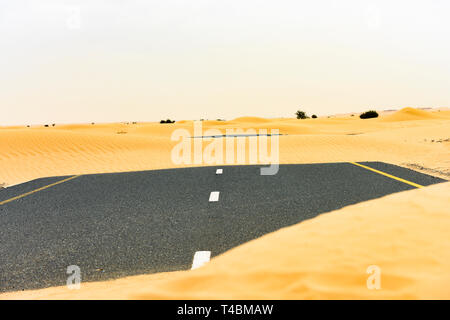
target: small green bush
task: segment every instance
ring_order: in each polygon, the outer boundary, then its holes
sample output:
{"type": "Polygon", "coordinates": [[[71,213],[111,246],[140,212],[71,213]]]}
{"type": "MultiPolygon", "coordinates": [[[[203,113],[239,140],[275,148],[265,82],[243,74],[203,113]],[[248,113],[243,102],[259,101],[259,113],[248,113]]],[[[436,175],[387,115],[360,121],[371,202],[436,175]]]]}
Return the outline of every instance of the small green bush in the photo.
{"type": "Polygon", "coordinates": [[[368,110],[370,111],[367,111],[361,114],[360,117],[362,119],[376,118],[378,117],[378,113],[377,112],[373,110],[368,110]]]}
{"type": "Polygon", "coordinates": [[[298,119],[305,119],[309,118],[306,113],[306,112],[299,110],[296,113],[297,120],[298,119]]]}

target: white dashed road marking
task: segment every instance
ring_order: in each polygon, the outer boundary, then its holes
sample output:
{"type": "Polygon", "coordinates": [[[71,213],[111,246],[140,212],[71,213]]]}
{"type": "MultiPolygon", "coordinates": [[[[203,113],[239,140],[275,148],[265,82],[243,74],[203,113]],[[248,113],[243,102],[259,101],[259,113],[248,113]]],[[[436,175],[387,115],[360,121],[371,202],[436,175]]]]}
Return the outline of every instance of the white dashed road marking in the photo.
{"type": "Polygon", "coordinates": [[[217,169],[216,171],[216,175],[221,175],[223,173],[223,169],[217,169]]]}
{"type": "Polygon", "coordinates": [[[218,191],[214,191],[212,192],[211,193],[209,198],[209,202],[217,202],[219,200],[219,196],[220,192],[218,191]]]}
{"type": "Polygon", "coordinates": [[[194,255],[192,267],[191,270],[196,269],[202,266],[208,262],[209,262],[211,253],[210,251],[196,251],[194,255]]]}

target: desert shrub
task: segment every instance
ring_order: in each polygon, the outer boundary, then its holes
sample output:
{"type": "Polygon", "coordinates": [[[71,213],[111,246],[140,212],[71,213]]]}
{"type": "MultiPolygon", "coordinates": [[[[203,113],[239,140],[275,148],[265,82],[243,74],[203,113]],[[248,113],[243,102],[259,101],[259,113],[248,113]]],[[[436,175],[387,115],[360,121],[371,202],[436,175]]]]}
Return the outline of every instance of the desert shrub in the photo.
{"type": "Polygon", "coordinates": [[[49,127],[49,125],[47,124],[45,124],[44,127],[49,127]]]}
{"type": "Polygon", "coordinates": [[[305,119],[309,118],[306,113],[306,112],[299,110],[296,113],[297,120],[298,119],[305,119]]]}
{"type": "Polygon", "coordinates": [[[312,118],[315,118],[313,119],[317,118],[317,115],[313,114],[315,115],[312,115],[312,118]]]}
{"type": "Polygon", "coordinates": [[[360,117],[361,119],[365,119],[374,118],[378,117],[378,113],[377,112],[373,110],[368,110],[370,111],[367,111],[361,114],[360,117]]]}
{"type": "Polygon", "coordinates": [[[175,120],[172,120],[168,119],[166,120],[161,120],[160,122],[161,124],[166,123],[168,124],[175,123],[175,120]]]}

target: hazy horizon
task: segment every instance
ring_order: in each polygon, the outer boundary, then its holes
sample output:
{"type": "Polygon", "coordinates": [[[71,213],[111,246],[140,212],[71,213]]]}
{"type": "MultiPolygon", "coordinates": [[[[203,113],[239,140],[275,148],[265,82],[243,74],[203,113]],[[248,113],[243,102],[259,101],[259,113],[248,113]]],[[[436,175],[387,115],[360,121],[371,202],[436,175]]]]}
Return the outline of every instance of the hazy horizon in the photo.
{"type": "Polygon", "coordinates": [[[424,1],[299,1],[183,1],[179,0],[159,1],[66,0],[12,1],[0,0],[0,102],[2,113],[0,125],[142,121],[158,121],[162,119],[232,119],[240,116],[293,117],[297,109],[320,115],[411,107],[450,107],[450,3],[444,0],[424,1]]]}

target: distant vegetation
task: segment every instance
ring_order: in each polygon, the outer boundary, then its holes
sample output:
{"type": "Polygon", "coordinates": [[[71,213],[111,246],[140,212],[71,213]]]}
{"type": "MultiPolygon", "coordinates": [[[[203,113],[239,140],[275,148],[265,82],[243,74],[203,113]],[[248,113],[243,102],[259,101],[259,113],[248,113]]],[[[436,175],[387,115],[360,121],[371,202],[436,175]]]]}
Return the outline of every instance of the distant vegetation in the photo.
{"type": "Polygon", "coordinates": [[[163,124],[168,124],[175,123],[175,120],[172,120],[169,119],[165,120],[161,120],[160,123],[163,124]]]}
{"type": "Polygon", "coordinates": [[[368,111],[367,111],[361,114],[360,117],[362,119],[376,118],[378,117],[378,113],[376,111],[372,110],[368,111]]]}
{"type": "Polygon", "coordinates": [[[299,110],[296,113],[297,120],[298,119],[305,119],[309,118],[306,113],[306,112],[299,110]]]}
{"type": "Polygon", "coordinates": [[[315,115],[312,115],[312,118],[315,118],[313,119],[317,118],[317,115],[313,114],[315,115]]]}

